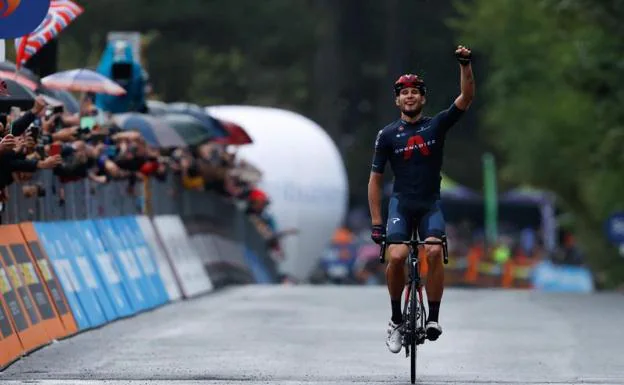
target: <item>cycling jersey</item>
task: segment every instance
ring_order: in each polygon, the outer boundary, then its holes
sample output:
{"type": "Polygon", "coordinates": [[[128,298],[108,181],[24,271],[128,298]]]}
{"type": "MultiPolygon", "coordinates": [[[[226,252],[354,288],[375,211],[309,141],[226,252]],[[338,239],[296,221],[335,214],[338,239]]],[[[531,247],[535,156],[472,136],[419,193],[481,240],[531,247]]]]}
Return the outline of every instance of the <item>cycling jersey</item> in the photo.
{"type": "Polygon", "coordinates": [[[444,141],[447,132],[460,118],[464,112],[453,104],[433,117],[424,117],[412,124],[400,119],[390,124],[378,132],[372,166],[372,172],[383,173],[387,162],[389,162],[394,175],[393,193],[389,203],[386,230],[388,241],[405,241],[410,239],[413,225],[417,225],[420,239],[431,237],[440,238],[445,232],[445,224],[440,205],[440,188],[444,141]]]}
{"type": "Polygon", "coordinates": [[[442,111],[433,117],[423,117],[415,123],[409,123],[400,119],[388,125],[378,132],[375,144],[375,150],[372,165],[372,172],[383,173],[387,162],[389,162],[394,175],[393,195],[413,201],[431,204],[439,199],[440,194],[441,170],[443,158],[443,149],[446,133],[459,119],[464,112],[453,103],[448,109],[442,111]]]}

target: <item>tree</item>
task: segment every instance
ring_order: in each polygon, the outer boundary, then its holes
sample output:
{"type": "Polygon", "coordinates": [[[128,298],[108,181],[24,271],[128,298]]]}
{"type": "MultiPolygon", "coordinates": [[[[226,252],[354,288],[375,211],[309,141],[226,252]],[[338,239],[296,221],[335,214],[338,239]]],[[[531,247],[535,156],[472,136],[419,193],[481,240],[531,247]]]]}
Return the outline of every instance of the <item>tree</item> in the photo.
{"type": "Polygon", "coordinates": [[[624,260],[618,257],[615,247],[608,245],[602,230],[604,221],[613,211],[624,208],[624,147],[623,112],[624,94],[619,85],[624,79],[624,61],[620,55],[624,46],[624,29],[619,25],[623,11],[618,14],[605,3],[589,1],[573,2],[558,0],[535,1],[530,4],[511,0],[476,0],[470,3],[456,2],[460,17],[452,21],[453,27],[458,30],[462,39],[487,56],[489,67],[481,94],[487,101],[481,117],[485,130],[504,157],[504,177],[517,183],[527,183],[554,191],[576,219],[575,228],[583,244],[591,266],[602,284],[611,286],[624,280],[624,260]]]}

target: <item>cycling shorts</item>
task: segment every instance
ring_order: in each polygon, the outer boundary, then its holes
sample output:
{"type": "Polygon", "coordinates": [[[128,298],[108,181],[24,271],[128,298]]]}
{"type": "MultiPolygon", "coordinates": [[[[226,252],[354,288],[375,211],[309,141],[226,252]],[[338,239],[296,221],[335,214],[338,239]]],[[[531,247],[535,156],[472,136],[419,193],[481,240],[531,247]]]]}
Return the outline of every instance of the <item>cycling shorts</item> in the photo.
{"type": "Polygon", "coordinates": [[[400,197],[396,196],[392,196],[389,202],[386,235],[388,241],[407,241],[411,239],[412,230],[415,223],[418,227],[418,235],[420,240],[424,240],[428,237],[434,237],[440,239],[445,233],[445,222],[441,208],[440,200],[437,200],[430,204],[416,208],[409,204],[410,202],[401,201],[400,197]]]}

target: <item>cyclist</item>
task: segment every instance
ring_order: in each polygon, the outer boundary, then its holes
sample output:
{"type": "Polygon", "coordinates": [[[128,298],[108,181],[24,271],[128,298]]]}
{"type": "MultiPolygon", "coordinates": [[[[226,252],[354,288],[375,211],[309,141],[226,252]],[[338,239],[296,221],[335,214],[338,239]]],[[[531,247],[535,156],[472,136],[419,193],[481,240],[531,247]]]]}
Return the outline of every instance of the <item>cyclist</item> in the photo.
{"type": "MultiPolygon", "coordinates": [[[[375,148],[368,188],[369,205],[372,222],[371,238],[378,244],[387,236],[387,242],[410,240],[413,225],[418,226],[419,237],[428,241],[440,240],[445,231],[445,224],[440,205],[440,189],[443,148],[447,131],[458,121],[471,104],[475,93],[475,87],[471,63],[471,51],[460,44],[455,51],[455,55],[460,64],[460,79],[461,93],[450,107],[431,118],[423,116],[422,111],[425,104],[427,91],[424,81],[416,75],[406,74],[399,77],[394,84],[395,104],[400,110],[400,119],[391,123],[378,132],[375,143],[375,148]],[[383,173],[388,161],[394,175],[393,193],[389,201],[387,225],[382,224],[381,208],[383,173]]],[[[387,248],[388,262],[386,269],[386,279],[391,301],[392,315],[388,325],[386,345],[391,352],[398,353],[402,345],[402,320],[401,297],[405,283],[405,261],[409,253],[408,245],[392,244],[387,248]]],[[[427,340],[436,341],[442,332],[438,319],[444,284],[444,276],[441,245],[425,245],[429,268],[426,286],[428,305],[428,316],[426,324],[427,340]]]]}

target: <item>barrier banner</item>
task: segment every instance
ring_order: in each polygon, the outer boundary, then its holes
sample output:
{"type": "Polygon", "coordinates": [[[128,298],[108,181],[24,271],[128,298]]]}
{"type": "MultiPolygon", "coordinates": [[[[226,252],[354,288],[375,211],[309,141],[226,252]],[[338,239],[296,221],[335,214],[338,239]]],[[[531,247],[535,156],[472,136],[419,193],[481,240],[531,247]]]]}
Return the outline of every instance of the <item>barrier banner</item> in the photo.
{"type": "Polygon", "coordinates": [[[9,317],[9,311],[4,300],[4,293],[9,287],[9,283],[0,276],[0,356],[0,370],[20,356],[23,349],[18,336],[14,329],[11,319],[9,317]]]}
{"type": "Polygon", "coordinates": [[[67,222],[52,222],[53,232],[55,239],[55,244],[58,254],[59,259],[53,263],[55,267],[63,271],[66,277],[68,277],[77,291],[77,295],[91,327],[97,327],[107,322],[105,314],[94,288],[97,284],[94,279],[92,270],[82,269],[80,264],[84,262],[83,256],[75,254],[72,245],[72,234],[68,233],[67,222]],[[80,262],[77,257],[81,257],[80,262]]]}
{"type": "Polygon", "coordinates": [[[154,217],[153,222],[157,231],[161,238],[167,251],[173,262],[174,269],[180,280],[184,297],[190,297],[213,290],[213,285],[204,268],[201,258],[191,244],[189,237],[179,216],[175,215],[163,215],[154,217]]]}
{"type": "MultiPolygon", "coordinates": [[[[245,243],[228,235],[228,228],[223,228],[210,217],[202,216],[191,216],[183,218],[183,223],[193,245],[200,253],[209,277],[215,287],[221,287],[231,284],[268,283],[277,281],[276,275],[271,275],[268,266],[260,258],[253,245],[241,246],[245,243]]],[[[246,233],[254,229],[248,227],[244,229],[246,233]]],[[[250,242],[256,239],[250,236],[246,237],[250,242]]],[[[261,247],[266,247],[264,241],[261,247]]]]}
{"type": "Polygon", "coordinates": [[[135,312],[136,313],[150,308],[149,303],[141,287],[140,279],[142,278],[141,273],[135,263],[128,258],[123,243],[119,238],[117,232],[109,219],[98,219],[93,221],[106,248],[114,258],[117,267],[121,275],[126,294],[135,312]]]}
{"type": "Polygon", "coordinates": [[[73,270],[71,263],[57,247],[62,242],[57,235],[55,228],[55,224],[51,222],[34,222],[33,225],[44,249],[49,258],[54,272],[61,284],[62,289],[70,308],[79,331],[91,328],[90,320],[87,315],[89,300],[84,298],[84,294],[73,270]]]}
{"type": "MultiPolygon", "coordinates": [[[[28,289],[40,316],[45,329],[48,335],[51,339],[55,339],[63,337],[67,334],[61,321],[55,309],[52,301],[45,286],[43,279],[37,271],[36,265],[25,242],[24,244],[11,244],[9,247],[15,264],[28,289]]],[[[19,231],[19,226],[15,228],[19,231]]],[[[22,235],[20,230],[20,236],[22,235]]]]}
{"type": "Polygon", "coordinates": [[[27,352],[37,348],[49,342],[51,338],[47,333],[37,308],[27,288],[9,251],[9,245],[23,243],[25,242],[17,225],[9,225],[7,226],[0,226],[0,260],[2,280],[9,283],[11,290],[5,294],[5,300],[10,310],[21,341],[25,351],[27,352]]]}
{"type": "Polygon", "coordinates": [[[542,261],[535,266],[533,271],[532,282],[534,288],[541,291],[564,292],[590,293],[594,291],[594,284],[591,272],[587,268],[580,266],[560,265],[556,265],[549,261],[542,261]]]}
{"type": "Polygon", "coordinates": [[[81,242],[92,262],[101,283],[104,287],[109,296],[112,305],[116,314],[120,317],[126,317],[135,313],[124,287],[121,274],[112,254],[106,250],[106,248],[93,221],[89,220],[75,221],[77,233],[77,237],[81,242]]]}
{"type": "Polygon", "coordinates": [[[150,274],[154,274],[156,271],[153,265],[144,266],[140,257],[137,251],[136,241],[133,237],[132,232],[128,225],[126,217],[117,217],[111,219],[112,226],[116,230],[119,239],[123,247],[123,261],[137,271],[139,276],[138,281],[143,294],[146,299],[148,304],[148,308],[153,308],[158,306],[162,303],[158,291],[149,277],[150,274]],[[147,267],[148,271],[144,268],[147,267]]]}
{"type": "Polygon", "coordinates": [[[252,270],[245,259],[244,248],[242,244],[238,244],[233,240],[221,234],[212,234],[210,237],[218,254],[221,266],[224,266],[228,268],[230,279],[230,284],[250,284],[256,282],[252,270]]]}
{"type": "Polygon", "coordinates": [[[95,295],[104,315],[106,322],[110,322],[118,318],[105,287],[99,275],[94,267],[92,259],[88,257],[88,253],[81,240],[80,232],[78,230],[78,225],[73,222],[61,222],[59,228],[64,234],[69,249],[73,256],[72,260],[75,270],[79,272],[83,282],[95,295]]]}
{"type": "Polygon", "coordinates": [[[251,284],[255,282],[253,274],[248,265],[244,263],[242,259],[239,259],[237,253],[231,254],[220,252],[217,246],[217,238],[220,236],[216,234],[200,233],[196,233],[191,236],[191,240],[196,250],[200,251],[208,275],[213,283],[214,287],[219,288],[229,285],[244,284],[251,284]]]}
{"type": "Polygon", "coordinates": [[[125,220],[129,233],[129,237],[133,244],[135,253],[146,277],[150,280],[156,291],[157,304],[161,305],[167,303],[169,300],[167,292],[159,273],[158,266],[153,251],[145,239],[141,230],[135,217],[127,216],[125,220]]]}
{"type": "Polygon", "coordinates": [[[192,246],[197,250],[201,257],[208,275],[214,287],[218,288],[233,284],[250,284],[255,282],[252,271],[246,263],[243,257],[242,248],[237,247],[234,242],[228,239],[221,239],[226,230],[221,228],[215,223],[208,218],[196,216],[184,218],[183,222],[186,231],[189,236],[192,246]]]}
{"type": "Polygon", "coordinates": [[[48,296],[52,299],[56,314],[60,319],[64,327],[65,332],[64,335],[70,335],[76,333],[77,329],[77,325],[72,315],[62,289],[56,275],[51,267],[48,258],[44,253],[41,247],[32,223],[24,223],[19,226],[30,250],[31,254],[34,259],[40,278],[46,283],[44,286],[48,293],[48,296]]]}
{"type": "Polygon", "coordinates": [[[147,246],[151,249],[152,254],[155,258],[157,265],[160,277],[163,283],[169,300],[174,301],[179,299],[182,297],[180,286],[174,272],[168,255],[165,248],[161,243],[150,219],[146,216],[138,216],[135,219],[139,227],[147,246]]]}

